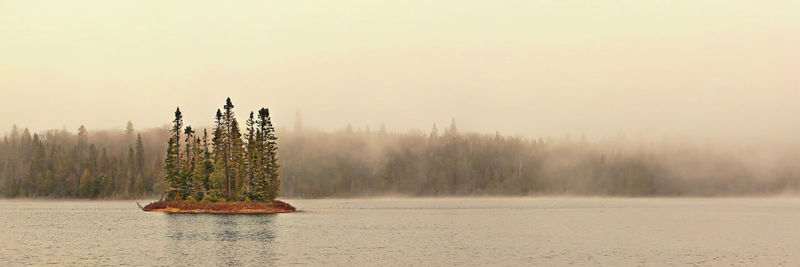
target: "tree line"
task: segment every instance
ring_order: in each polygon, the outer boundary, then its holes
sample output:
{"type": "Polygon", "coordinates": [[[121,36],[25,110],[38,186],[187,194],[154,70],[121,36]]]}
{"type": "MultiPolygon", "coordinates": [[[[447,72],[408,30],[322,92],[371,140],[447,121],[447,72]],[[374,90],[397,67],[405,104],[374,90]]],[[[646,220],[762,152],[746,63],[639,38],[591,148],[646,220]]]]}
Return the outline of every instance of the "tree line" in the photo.
{"type": "MultiPolygon", "coordinates": [[[[69,198],[132,198],[152,195],[156,177],[160,175],[160,169],[151,159],[159,153],[148,152],[141,133],[136,133],[132,123],[128,122],[126,130],[122,133],[99,132],[95,137],[97,142],[90,140],[88,130],[81,125],[75,134],[65,130],[50,130],[43,133],[31,133],[27,128],[20,130],[15,124],[9,134],[5,135],[0,143],[0,193],[6,197],[46,197],[69,198]]],[[[159,130],[148,131],[147,136],[160,135],[159,130]]]]}
{"type": "Polygon", "coordinates": [[[120,131],[109,130],[88,132],[83,126],[75,133],[64,130],[52,130],[37,134],[15,128],[0,141],[0,192],[7,197],[124,198],[148,196],[157,197],[168,191],[166,198],[203,200],[272,199],[280,190],[282,197],[350,197],[395,194],[413,196],[491,195],[549,195],[553,194],[631,196],[693,196],[775,194],[800,190],[800,167],[794,164],[797,154],[787,153],[771,157],[753,151],[674,141],[659,145],[625,138],[615,138],[593,142],[563,138],[535,138],[459,132],[454,121],[441,131],[434,125],[430,131],[389,132],[383,127],[376,131],[346,127],[337,131],[305,130],[299,122],[293,129],[273,129],[267,111],[249,116],[242,133],[229,102],[215,115],[213,128],[197,129],[182,126],[182,116],[177,116],[172,126],[139,131],[131,129],[120,131]],[[276,136],[281,136],[281,151],[277,152],[276,136]]]}
{"type": "Polygon", "coordinates": [[[800,167],[793,163],[796,153],[781,154],[764,164],[764,156],[747,150],[721,149],[680,140],[666,141],[660,144],[630,139],[623,136],[590,142],[584,137],[576,140],[569,138],[531,138],[493,134],[460,133],[454,120],[441,133],[435,123],[430,132],[413,130],[402,133],[388,133],[383,126],[376,133],[367,128],[355,130],[350,126],[335,132],[302,129],[296,126],[293,132],[282,133],[282,164],[283,196],[310,198],[325,197],[376,196],[391,194],[410,196],[529,195],[638,196],[699,196],[777,194],[788,192],[797,192],[800,188],[800,167]]]}
{"type": "Polygon", "coordinates": [[[183,127],[183,116],[179,108],[176,110],[166,151],[165,164],[166,200],[211,201],[272,201],[277,197],[280,187],[279,169],[275,131],[267,108],[261,108],[256,115],[251,111],[246,122],[244,137],[235,115],[233,102],[228,97],[222,111],[217,108],[210,145],[208,131],[204,129],[201,137],[191,126],[183,127]]]}

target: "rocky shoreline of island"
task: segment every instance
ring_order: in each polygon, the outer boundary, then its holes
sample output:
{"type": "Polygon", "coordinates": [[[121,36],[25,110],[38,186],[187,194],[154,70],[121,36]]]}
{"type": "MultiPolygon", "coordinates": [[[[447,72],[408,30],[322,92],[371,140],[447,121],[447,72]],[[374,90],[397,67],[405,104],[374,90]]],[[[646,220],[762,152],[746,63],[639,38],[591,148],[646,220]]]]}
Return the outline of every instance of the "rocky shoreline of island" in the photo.
{"type": "Polygon", "coordinates": [[[263,214],[286,213],[295,212],[296,208],[289,204],[278,200],[267,202],[236,201],[230,202],[206,202],[184,201],[160,201],[154,202],[142,207],[142,211],[153,212],[182,213],[199,213],[222,214],[263,214]]]}

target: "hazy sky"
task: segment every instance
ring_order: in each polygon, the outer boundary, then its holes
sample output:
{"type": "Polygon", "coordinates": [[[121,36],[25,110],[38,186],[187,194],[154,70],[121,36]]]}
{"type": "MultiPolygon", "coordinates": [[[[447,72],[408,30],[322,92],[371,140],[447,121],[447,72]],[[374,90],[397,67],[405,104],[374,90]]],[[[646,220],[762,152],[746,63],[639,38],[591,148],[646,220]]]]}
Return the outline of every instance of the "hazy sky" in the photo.
{"type": "Polygon", "coordinates": [[[335,130],[349,124],[377,129],[382,121],[393,130],[415,128],[428,131],[434,121],[443,127],[454,116],[461,130],[537,136],[587,133],[591,137],[626,134],[721,136],[754,138],[800,136],[800,1],[565,1],[374,1],[8,1],[0,0],[0,130],[5,131],[14,123],[35,129],[74,128],[83,123],[90,129],[122,128],[129,119],[139,127],[156,127],[170,122],[175,106],[180,106],[189,124],[210,125],[215,109],[230,95],[242,120],[248,111],[267,105],[279,127],[291,127],[297,110],[303,111],[304,125],[335,130]]]}

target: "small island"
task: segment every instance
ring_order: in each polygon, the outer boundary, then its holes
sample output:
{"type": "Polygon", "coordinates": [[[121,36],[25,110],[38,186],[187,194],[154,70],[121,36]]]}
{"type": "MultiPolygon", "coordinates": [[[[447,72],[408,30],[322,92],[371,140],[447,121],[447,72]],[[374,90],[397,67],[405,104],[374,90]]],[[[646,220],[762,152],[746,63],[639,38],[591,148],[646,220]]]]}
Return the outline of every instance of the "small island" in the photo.
{"type": "Polygon", "coordinates": [[[144,211],[178,213],[201,213],[224,214],[262,214],[283,213],[294,212],[295,208],[289,204],[278,200],[270,202],[237,201],[231,202],[203,202],[181,201],[160,201],[149,204],[143,208],[144,211]]]}
{"type": "Polygon", "coordinates": [[[261,108],[257,114],[250,112],[243,135],[239,124],[236,119],[231,100],[228,97],[223,110],[217,109],[210,144],[208,130],[204,129],[201,135],[189,126],[184,127],[182,113],[178,107],[175,112],[175,118],[172,123],[165,161],[165,182],[168,186],[159,201],[141,207],[143,211],[178,213],[258,214],[265,214],[294,212],[295,208],[289,204],[276,199],[280,188],[277,139],[268,108],[261,108]]]}

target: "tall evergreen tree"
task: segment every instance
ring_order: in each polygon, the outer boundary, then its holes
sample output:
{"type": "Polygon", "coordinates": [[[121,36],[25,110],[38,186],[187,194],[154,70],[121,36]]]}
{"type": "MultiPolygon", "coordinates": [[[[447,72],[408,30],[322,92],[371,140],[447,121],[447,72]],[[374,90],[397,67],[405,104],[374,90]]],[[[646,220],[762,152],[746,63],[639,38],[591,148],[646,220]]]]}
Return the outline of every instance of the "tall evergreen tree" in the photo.
{"type": "Polygon", "coordinates": [[[184,167],[186,171],[191,172],[193,171],[194,163],[192,161],[194,158],[192,154],[194,151],[193,147],[194,143],[194,131],[191,126],[186,126],[184,130],[185,137],[184,144],[184,156],[186,165],[184,167]]]}
{"type": "Polygon", "coordinates": [[[208,138],[208,133],[205,128],[203,132],[202,144],[201,149],[202,147],[202,160],[204,171],[203,180],[203,184],[207,192],[210,185],[210,176],[213,171],[214,166],[213,165],[213,159],[211,153],[209,149],[208,138]]]}
{"type": "Polygon", "coordinates": [[[264,108],[259,110],[258,125],[259,127],[256,135],[257,151],[258,170],[256,173],[256,181],[254,184],[254,190],[259,199],[272,201],[276,198],[280,188],[279,169],[277,153],[278,148],[277,146],[275,132],[268,109],[264,108]]]}
{"type": "Polygon", "coordinates": [[[190,193],[190,200],[198,201],[203,199],[206,195],[205,183],[204,182],[207,178],[208,175],[204,160],[204,154],[201,145],[201,138],[195,138],[191,142],[191,152],[192,158],[191,160],[192,166],[190,193]]]}
{"type": "Polygon", "coordinates": [[[445,129],[445,135],[448,136],[453,137],[458,135],[458,132],[456,124],[455,118],[453,118],[452,117],[451,122],[449,127],[445,129]]]}
{"type": "Polygon", "coordinates": [[[247,174],[247,180],[245,184],[245,191],[248,195],[253,192],[256,170],[259,168],[258,145],[256,138],[257,138],[256,134],[254,112],[250,112],[249,118],[246,122],[247,127],[247,131],[245,135],[247,140],[246,152],[247,174]]]}
{"type": "Polygon", "coordinates": [[[180,144],[181,132],[183,125],[182,115],[180,110],[178,107],[175,112],[175,118],[173,121],[173,125],[170,131],[171,138],[168,140],[167,153],[165,160],[165,173],[166,171],[165,179],[168,185],[167,192],[167,199],[171,200],[180,198],[180,191],[185,183],[184,182],[181,176],[182,168],[181,160],[182,161],[180,152],[181,148],[180,144]]]}
{"type": "Polygon", "coordinates": [[[78,148],[84,148],[88,149],[88,132],[84,125],[81,125],[78,130],[77,138],[78,138],[77,144],[78,148]]]}
{"type": "Polygon", "coordinates": [[[187,177],[187,183],[185,191],[187,193],[186,200],[196,201],[201,200],[205,195],[205,189],[202,181],[203,181],[205,174],[205,169],[202,160],[202,151],[200,147],[200,139],[195,137],[195,131],[189,126],[187,126],[184,132],[186,136],[185,141],[186,169],[185,174],[187,177]]]}
{"type": "Polygon", "coordinates": [[[235,117],[232,115],[230,120],[231,124],[229,135],[230,145],[231,180],[232,184],[232,195],[229,195],[229,199],[233,200],[241,198],[243,190],[244,181],[246,176],[245,149],[239,124],[235,117]]]}
{"type": "Polygon", "coordinates": [[[47,171],[48,169],[45,148],[38,135],[34,133],[32,143],[33,152],[31,160],[29,175],[32,187],[34,187],[33,191],[35,195],[40,196],[47,195],[51,190],[52,182],[47,175],[47,171]]]}
{"type": "MultiPolygon", "coordinates": [[[[150,192],[152,190],[144,186],[145,182],[145,177],[152,177],[151,173],[146,172],[145,163],[145,152],[144,143],[142,139],[140,134],[137,134],[136,144],[135,149],[135,167],[136,171],[135,174],[142,179],[140,186],[136,188],[136,191],[142,193],[150,192]]],[[[147,179],[148,183],[152,183],[152,179],[147,179]]],[[[136,182],[134,179],[134,185],[136,182]]]]}
{"type": "Polygon", "coordinates": [[[88,151],[88,157],[86,161],[84,170],[82,176],[81,174],[79,189],[79,197],[84,198],[92,198],[96,197],[98,189],[97,179],[98,169],[98,153],[95,145],[90,143],[88,151]]]}
{"type": "Polygon", "coordinates": [[[227,175],[226,177],[228,159],[226,151],[226,128],[223,116],[220,110],[218,108],[215,117],[215,127],[212,139],[212,150],[211,157],[213,161],[213,170],[210,175],[209,180],[209,191],[210,199],[216,200],[222,197],[227,191],[227,175]]]}
{"type": "Polygon", "coordinates": [[[240,129],[233,110],[234,106],[228,97],[224,109],[223,123],[225,132],[223,134],[224,138],[222,143],[223,147],[223,156],[225,157],[224,166],[224,190],[228,200],[234,200],[241,192],[241,187],[243,179],[245,175],[244,168],[244,149],[240,129]]]}
{"type": "Polygon", "coordinates": [[[101,156],[98,163],[99,167],[98,173],[99,172],[96,182],[97,187],[95,196],[106,197],[110,195],[110,187],[113,186],[113,181],[110,175],[110,161],[105,147],[102,148],[101,156]]]}
{"type": "Polygon", "coordinates": [[[232,112],[233,105],[230,98],[226,98],[226,103],[223,107],[225,111],[223,119],[223,128],[224,126],[222,149],[223,149],[224,165],[224,191],[228,200],[233,199],[233,167],[232,156],[231,123],[231,119],[233,116],[233,110],[232,112]]]}
{"type": "Polygon", "coordinates": [[[138,188],[134,187],[135,178],[138,172],[136,168],[136,156],[134,148],[131,146],[129,146],[128,150],[126,170],[125,171],[125,190],[126,194],[130,197],[137,196],[138,192],[139,192],[138,188]]]}
{"type": "Polygon", "coordinates": [[[137,173],[142,174],[144,173],[145,167],[145,153],[144,144],[140,134],[138,134],[137,137],[135,149],[135,165],[137,173]]]}
{"type": "Polygon", "coordinates": [[[132,122],[130,121],[127,122],[125,133],[126,135],[126,141],[131,142],[133,141],[133,135],[135,130],[132,122]]]}

